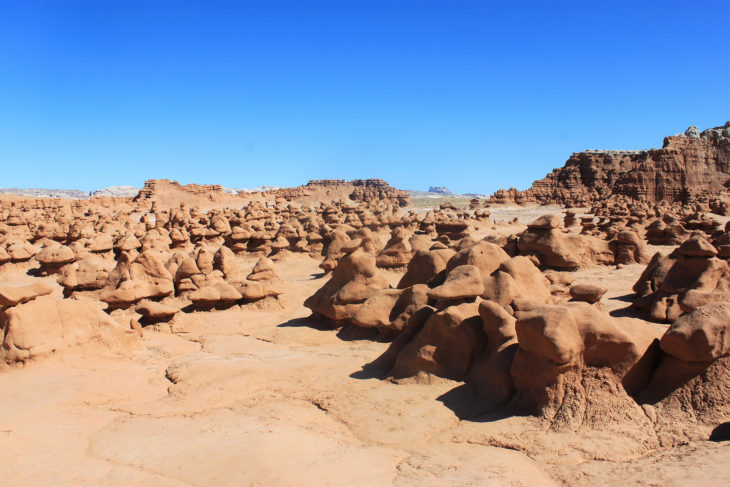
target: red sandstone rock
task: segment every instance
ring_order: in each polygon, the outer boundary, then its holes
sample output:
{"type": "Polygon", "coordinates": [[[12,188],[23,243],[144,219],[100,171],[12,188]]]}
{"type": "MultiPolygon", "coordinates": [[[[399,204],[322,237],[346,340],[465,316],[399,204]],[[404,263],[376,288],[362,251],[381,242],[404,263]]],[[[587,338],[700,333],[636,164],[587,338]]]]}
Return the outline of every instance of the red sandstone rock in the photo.
{"type": "MultiPolygon", "coordinates": [[[[651,202],[686,202],[698,195],[715,195],[725,192],[727,183],[730,179],[730,167],[726,164],[730,157],[730,138],[721,135],[716,137],[707,131],[701,136],[678,135],[666,137],[662,148],[637,151],[586,151],[572,154],[563,167],[554,170],[543,179],[534,182],[531,188],[523,192],[500,190],[493,195],[489,202],[498,203],[510,203],[531,200],[541,203],[572,204],[579,206],[589,202],[604,200],[612,196],[624,196],[637,200],[651,202]]],[[[715,129],[722,132],[722,126],[715,129]]]]}

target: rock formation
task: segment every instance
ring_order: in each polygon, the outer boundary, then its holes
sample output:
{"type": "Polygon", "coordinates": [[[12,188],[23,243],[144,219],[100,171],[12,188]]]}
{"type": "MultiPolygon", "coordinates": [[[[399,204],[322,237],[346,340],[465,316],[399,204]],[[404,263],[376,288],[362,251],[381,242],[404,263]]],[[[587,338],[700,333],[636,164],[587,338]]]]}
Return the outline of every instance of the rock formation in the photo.
{"type": "Polygon", "coordinates": [[[717,250],[703,238],[696,237],[686,241],[669,255],[656,254],[632,289],[638,294],[634,306],[647,312],[650,319],[660,322],[672,322],[684,314],[711,302],[730,300],[730,270],[727,261],[717,257],[717,250]]]}
{"type": "Polygon", "coordinates": [[[127,327],[122,326],[104,312],[102,303],[86,300],[78,300],[60,299],[49,296],[42,296],[23,304],[18,304],[0,312],[0,320],[3,330],[3,341],[0,350],[0,360],[10,363],[25,361],[48,354],[60,348],[82,344],[97,339],[109,341],[136,341],[140,337],[127,327]]]}
{"type": "Polygon", "coordinates": [[[670,203],[679,202],[688,203],[699,197],[712,197],[727,193],[730,176],[730,121],[723,126],[708,129],[700,133],[694,126],[689,129],[684,134],[665,137],[662,149],[631,151],[609,150],[605,151],[591,150],[572,154],[563,167],[554,170],[543,179],[534,182],[531,188],[523,192],[499,190],[490,198],[491,203],[522,203],[526,202],[566,204],[580,206],[618,196],[651,203],[663,202],[670,203]]]}
{"type": "Polygon", "coordinates": [[[408,206],[411,201],[410,195],[407,191],[395,189],[382,179],[360,179],[349,181],[333,179],[325,180],[311,180],[305,185],[294,188],[284,188],[263,192],[264,196],[273,196],[283,198],[289,201],[303,201],[314,199],[320,201],[334,200],[341,198],[348,198],[353,201],[360,201],[369,202],[378,200],[387,202],[401,207],[408,206]]]}
{"type": "Polygon", "coordinates": [[[361,248],[357,247],[340,260],[328,282],[312,296],[305,300],[304,305],[315,313],[330,320],[335,324],[340,325],[352,319],[356,313],[375,292],[388,287],[387,281],[377,272],[375,256],[361,248]]]}

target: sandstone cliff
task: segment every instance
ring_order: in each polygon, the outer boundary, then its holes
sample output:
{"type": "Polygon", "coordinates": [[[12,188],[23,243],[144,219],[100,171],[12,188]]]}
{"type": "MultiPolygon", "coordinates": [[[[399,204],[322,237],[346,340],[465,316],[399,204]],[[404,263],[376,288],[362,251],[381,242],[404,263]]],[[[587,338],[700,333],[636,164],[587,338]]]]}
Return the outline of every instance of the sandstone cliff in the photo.
{"type": "Polygon", "coordinates": [[[670,203],[691,201],[703,197],[715,197],[726,193],[730,184],[730,121],[722,127],[717,127],[700,132],[696,127],[690,127],[684,134],[666,137],[661,149],[633,151],[599,151],[591,150],[572,154],[563,167],[554,170],[543,179],[534,182],[530,189],[523,191],[513,189],[497,191],[490,199],[489,203],[549,203],[581,205],[617,197],[624,197],[651,203],[664,202],[670,203]]]}

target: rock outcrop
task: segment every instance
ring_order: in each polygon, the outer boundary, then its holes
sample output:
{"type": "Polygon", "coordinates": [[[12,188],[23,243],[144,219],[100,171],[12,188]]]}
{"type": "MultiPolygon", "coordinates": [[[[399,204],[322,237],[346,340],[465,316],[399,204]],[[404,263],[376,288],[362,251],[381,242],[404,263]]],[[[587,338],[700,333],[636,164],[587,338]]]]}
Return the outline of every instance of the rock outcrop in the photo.
{"type": "Polygon", "coordinates": [[[695,237],[685,242],[669,255],[656,254],[633,287],[637,295],[634,303],[636,307],[647,312],[650,319],[659,322],[671,322],[683,315],[711,302],[730,301],[730,268],[727,261],[717,257],[717,251],[711,244],[701,237],[695,237]]]}
{"type": "Polygon", "coordinates": [[[609,246],[608,242],[589,235],[565,233],[559,229],[560,219],[551,215],[546,215],[529,224],[527,230],[520,235],[518,242],[519,251],[524,254],[536,256],[541,265],[561,269],[574,269],[584,265],[597,264],[614,264],[614,255],[609,246]]]}
{"type": "Polygon", "coordinates": [[[121,325],[103,311],[104,304],[89,300],[56,299],[50,296],[41,296],[29,302],[6,309],[0,315],[3,332],[3,341],[0,350],[0,360],[10,363],[24,361],[49,354],[60,348],[87,343],[92,340],[102,340],[108,343],[119,341],[129,342],[138,340],[139,336],[129,328],[121,325]]]}
{"type": "Polygon", "coordinates": [[[555,169],[543,179],[534,182],[527,191],[501,190],[495,193],[489,201],[493,203],[515,203],[527,202],[583,205],[617,196],[653,203],[662,202],[672,203],[679,202],[687,203],[700,196],[711,197],[727,192],[730,181],[730,121],[723,126],[708,129],[700,133],[694,126],[688,129],[685,134],[665,137],[662,148],[636,151],[590,150],[572,154],[563,167],[555,169]]]}
{"type": "Polygon", "coordinates": [[[375,256],[361,248],[357,248],[341,259],[334,270],[331,278],[316,293],[305,300],[304,305],[315,313],[330,320],[335,324],[340,325],[345,323],[352,319],[355,314],[376,291],[388,288],[388,284],[385,278],[378,274],[375,256]]]}
{"type": "Polygon", "coordinates": [[[367,202],[379,200],[394,204],[400,207],[408,206],[411,202],[410,194],[406,191],[391,187],[387,182],[381,179],[359,179],[351,181],[336,179],[327,179],[325,180],[311,180],[305,185],[293,188],[283,188],[264,192],[263,196],[275,196],[289,201],[304,200],[313,197],[321,201],[346,197],[353,201],[362,201],[367,202]]]}

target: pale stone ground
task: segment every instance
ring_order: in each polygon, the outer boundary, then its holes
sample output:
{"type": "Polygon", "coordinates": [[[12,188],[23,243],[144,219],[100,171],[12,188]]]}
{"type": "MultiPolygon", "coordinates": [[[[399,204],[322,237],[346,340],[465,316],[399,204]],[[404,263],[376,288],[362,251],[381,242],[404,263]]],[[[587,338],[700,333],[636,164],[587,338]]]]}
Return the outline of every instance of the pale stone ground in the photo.
{"type": "MultiPolygon", "coordinates": [[[[171,325],[173,333],[146,328],[141,349],[115,352],[92,346],[65,350],[45,359],[0,374],[0,477],[4,487],[21,486],[407,486],[704,485],[727,485],[730,478],[730,444],[701,442],[643,457],[617,452],[615,461],[587,460],[569,448],[547,448],[532,457],[513,449],[496,447],[483,439],[491,428],[509,429],[517,437],[528,434],[529,419],[518,418],[490,423],[462,420],[438,397],[461,384],[440,379],[428,384],[397,384],[362,374],[361,367],[380,355],[388,344],[339,337],[336,331],[318,329],[307,322],[302,300],[323,284],[317,261],[301,255],[276,264],[278,273],[288,282],[283,308],[237,309],[183,315],[171,325]]],[[[576,272],[576,280],[605,283],[610,289],[603,303],[609,310],[622,310],[629,302],[618,298],[627,294],[644,266],[627,266],[621,269],[602,267],[576,272]]],[[[2,280],[26,279],[22,273],[2,276],[2,280]]],[[[400,278],[398,273],[387,273],[393,284],[400,278]]]]}

